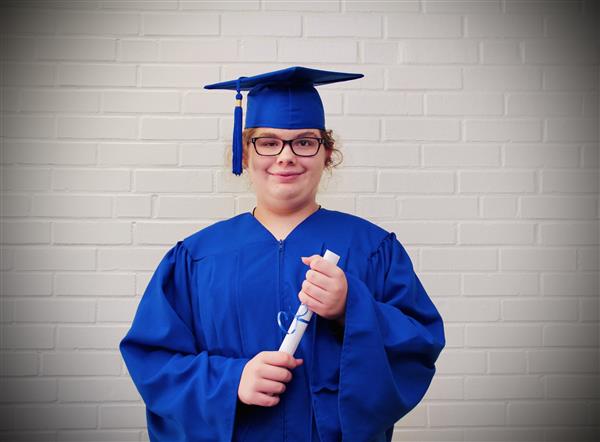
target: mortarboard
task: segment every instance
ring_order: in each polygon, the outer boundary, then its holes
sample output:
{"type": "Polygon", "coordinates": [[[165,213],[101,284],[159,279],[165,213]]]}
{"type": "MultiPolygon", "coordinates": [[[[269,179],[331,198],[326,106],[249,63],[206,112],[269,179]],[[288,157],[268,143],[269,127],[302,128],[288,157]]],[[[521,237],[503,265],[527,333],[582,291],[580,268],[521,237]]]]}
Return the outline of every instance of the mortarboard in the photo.
{"type": "Polygon", "coordinates": [[[319,95],[314,86],[356,79],[364,76],[363,74],[334,72],[297,66],[249,77],[240,77],[236,80],[227,81],[203,86],[207,89],[223,89],[236,91],[236,106],[234,112],[233,151],[233,173],[239,176],[242,172],[242,96],[241,91],[249,91],[245,124],[245,128],[264,127],[291,129],[312,128],[325,129],[325,120],[323,104],[319,95]]]}

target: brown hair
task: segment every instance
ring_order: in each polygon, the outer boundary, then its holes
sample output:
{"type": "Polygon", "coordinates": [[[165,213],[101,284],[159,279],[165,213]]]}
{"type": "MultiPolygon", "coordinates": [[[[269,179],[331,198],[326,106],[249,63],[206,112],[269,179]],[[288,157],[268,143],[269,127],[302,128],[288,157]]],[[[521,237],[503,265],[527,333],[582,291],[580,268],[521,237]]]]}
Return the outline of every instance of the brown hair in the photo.
{"type": "MultiPolygon", "coordinates": [[[[336,147],[336,143],[333,137],[333,130],[323,130],[319,129],[320,135],[324,140],[324,146],[327,153],[331,153],[327,158],[325,162],[325,169],[331,172],[333,168],[334,168],[341,164],[343,160],[343,153],[336,147]]],[[[243,168],[247,168],[248,150],[251,144],[251,139],[259,128],[248,128],[243,130],[242,136],[243,146],[243,151],[242,160],[243,168]]],[[[230,149],[227,156],[228,162],[231,162],[231,153],[230,149]]]]}

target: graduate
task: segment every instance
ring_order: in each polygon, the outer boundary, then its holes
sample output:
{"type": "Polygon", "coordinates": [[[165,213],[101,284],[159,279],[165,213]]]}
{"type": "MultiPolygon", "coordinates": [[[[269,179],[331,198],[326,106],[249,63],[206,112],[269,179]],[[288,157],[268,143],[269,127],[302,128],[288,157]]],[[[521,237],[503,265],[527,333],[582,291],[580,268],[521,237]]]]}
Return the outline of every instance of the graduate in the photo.
{"type": "Polygon", "coordinates": [[[315,198],[323,170],[331,167],[334,142],[326,128],[324,108],[315,86],[360,78],[364,75],[295,67],[205,86],[209,89],[227,89],[237,91],[233,143],[233,174],[248,173],[257,199],[254,210],[213,224],[176,243],[164,256],[144,292],[130,329],[119,346],[130,375],[146,405],[150,441],[199,441],[390,442],[394,424],[419,403],[433,380],[436,359],[445,345],[443,321],[414,271],[409,255],[394,234],[364,219],[320,206],[315,198]],[[301,303],[314,313],[294,355],[278,350],[301,303]],[[242,91],[248,91],[245,126],[242,132],[242,91]],[[321,258],[327,249],[341,257],[337,265],[321,258]]]}

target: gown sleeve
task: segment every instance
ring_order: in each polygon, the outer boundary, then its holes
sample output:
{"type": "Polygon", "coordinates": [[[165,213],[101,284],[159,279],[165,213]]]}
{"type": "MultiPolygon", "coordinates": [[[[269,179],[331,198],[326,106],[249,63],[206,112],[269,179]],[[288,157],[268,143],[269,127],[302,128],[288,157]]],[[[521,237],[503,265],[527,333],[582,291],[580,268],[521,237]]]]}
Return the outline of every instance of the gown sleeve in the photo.
{"type": "Polygon", "coordinates": [[[445,339],[442,319],[415,273],[409,256],[394,234],[390,232],[368,259],[366,282],[347,272],[348,288],[344,337],[340,358],[339,399],[339,415],[344,441],[368,441],[385,432],[389,441],[395,423],[417,405],[426,393],[435,372],[435,362],[445,344],[445,339]]]}
{"type": "Polygon", "coordinates": [[[237,404],[237,391],[242,371],[247,359],[232,358],[211,354],[201,348],[194,332],[194,322],[199,320],[199,315],[193,313],[191,298],[193,291],[193,263],[184,244],[180,241],[165,255],[151,279],[142,298],[130,329],[120,344],[120,350],[131,377],[146,405],[149,433],[151,440],[177,441],[182,440],[210,440],[229,441],[232,437],[237,404]]]}

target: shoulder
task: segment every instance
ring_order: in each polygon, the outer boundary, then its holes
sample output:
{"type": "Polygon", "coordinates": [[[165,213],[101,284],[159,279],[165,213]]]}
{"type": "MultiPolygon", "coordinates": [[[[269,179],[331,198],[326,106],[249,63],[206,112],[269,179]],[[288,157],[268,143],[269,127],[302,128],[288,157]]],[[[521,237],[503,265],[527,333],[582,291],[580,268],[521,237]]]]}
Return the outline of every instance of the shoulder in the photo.
{"type": "Polygon", "coordinates": [[[245,236],[244,234],[247,230],[247,214],[243,213],[228,219],[216,222],[184,238],[180,242],[186,248],[192,259],[200,259],[209,255],[226,252],[235,248],[245,236]]]}
{"type": "Polygon", "coordinates": [[[360,248],[366,251],[370,249],[372,251],[378,248],[382,241],[391,235],[387,230],[368,220],[355,215],[333,210],[325,210],[325,220],[328,227],[329,233],[332,237],[345,237],[351,246],[355,247],[360,245],[360,248]]]}

